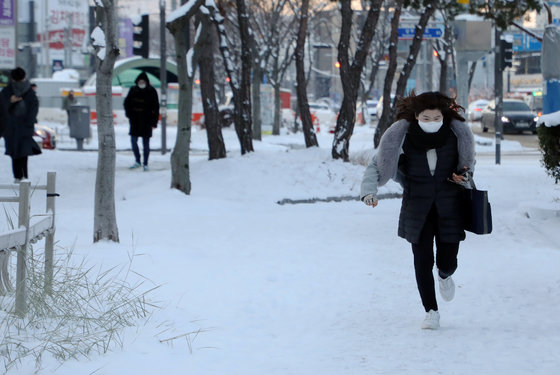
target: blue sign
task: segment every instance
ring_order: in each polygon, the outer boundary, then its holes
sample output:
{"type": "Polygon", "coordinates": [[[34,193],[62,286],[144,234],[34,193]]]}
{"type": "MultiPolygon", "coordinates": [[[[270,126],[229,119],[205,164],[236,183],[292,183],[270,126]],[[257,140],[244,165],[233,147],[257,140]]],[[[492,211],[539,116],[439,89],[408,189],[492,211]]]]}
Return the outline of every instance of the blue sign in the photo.
{"type": "MultiPolygon", "coordinates": [[[[441,38],[443,34],[443,30],[439,28],[429,27],[424,29],[423,39],[434,39],[441,38]]],[[[416,27],[408,27],[406,28],[398,28],[398,35],[399,39],[413,39],[416,31],[416,27]]]]}
{"type": "Polygon", "coordinates": [[[513,52],[537,52],[541,51],[542,43],[536,39],[525,33],[512,33],[513,39],[513,52]]]}

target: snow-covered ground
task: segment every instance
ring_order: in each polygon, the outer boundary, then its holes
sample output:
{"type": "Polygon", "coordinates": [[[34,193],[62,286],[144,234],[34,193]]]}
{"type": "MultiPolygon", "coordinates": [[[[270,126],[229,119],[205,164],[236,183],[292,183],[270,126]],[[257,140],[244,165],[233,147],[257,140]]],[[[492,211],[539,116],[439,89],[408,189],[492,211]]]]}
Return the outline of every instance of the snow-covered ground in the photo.
{"type": "MultiPolygon", "coordinates": [[[[170,188],[169,154],[151,153],[149,172],[127,169],[134,159],[130,151],[117,152],[116,207],[121,243],[93,243],[93,198],[97,153],[55,150],[30,159],[29,167],[32,183],[44,182],[47,170],[57,171],[57,242],[63,248],[75,247],[75,257],[86,257],[88,264],[106,267],[126,265],[133,254],[133,269],[158,288],[150,296],[161,307],[153,310],[151,318],[124,332],[124,348],[115,347],[110,353],[60,363],[46,355],[38,372],[30,358],[8,374],[128,374],[273,375],[469,374],[558,375],[560,356],[560,217],[528,214],[526,208],[536,201],[552,206],[560,197],[560,188],[542,169],[539,153],[510,142],[502,142],[502,165],[494,165],[493,145],[477,146],[476,180],[478,187],[489,190],[494,220],[494,233],[483,237],[468,234],[460,249],[456,299],[449,303],[440,302],[441,330],[427,331],[419,329],[424,313],[415,285],[410,244],[396,236],[400,199],[382,200],[374,210],[357,201],[278,206],[278,200],[358,195],[364,166],[330,159],[331,134],[319,135],[320,148],[303,149],[303,134],[264,137],[262,142],[255,142],[256,152],[241,157],[234,131],[226,128],[224,135],[229,158],[215,161],[206,160],[207,141],[205,131],[193,132],[191,167],[192,193],[188,196],[170,188]],[[167,339],[200,330],[200,334],[161,343],[167,339]]],[[[371,148],[373,129],[358,127],[351,141],[353,159],[371,148]]],[[[126,124],[116,125],[118,149],[129,149],[126,124]]],[[[2,155],[0,163],[1,182],[11,182],[10,158],[2,155]]],[[[161,147],[159,128],[151,141],[154,148],[161,147]]],[[[397,192],[401,189],[392,182],[380,192],[397,192]]],[[[169,128],[167,145],[173,147],[176,132],[169,128]]],[[[61,139],[60,148],[73,148],[73,141],[61,139]]],[[[44,203],[36,203],[31,209],[41,211],[44,203]]],[[[95,137],[86,148],[96,148],[95,137]]],[[[6,228],[0,219],[0,231],[6,228]]]]}

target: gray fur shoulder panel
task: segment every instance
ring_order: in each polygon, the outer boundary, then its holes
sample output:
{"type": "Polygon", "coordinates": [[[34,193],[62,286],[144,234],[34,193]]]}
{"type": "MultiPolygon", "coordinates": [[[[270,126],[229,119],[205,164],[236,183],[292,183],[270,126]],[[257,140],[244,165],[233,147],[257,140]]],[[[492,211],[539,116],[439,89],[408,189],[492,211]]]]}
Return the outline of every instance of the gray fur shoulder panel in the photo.
{"type": "Polygon", "coordinates": [[[466,122],[461,121],[457,120],[453,120],[451,123],[452,130],[456,136],[458,141],[458,149],[459,159],[457,169],[459,170],[464,166],[468,167],[471,171],[474,170],[475,158],[475,146],[474,137],[472,131],[466,122]]]}
{"type": "Polygon", "coordinates": [[[409,122],[405,120],[399,120],[391,125],[382,136],[377,154],[377,159],[379,174],[379,186],[385,185],[390,179],[396,176],[400,151],[406,134],[409,128],[409,122]]]}

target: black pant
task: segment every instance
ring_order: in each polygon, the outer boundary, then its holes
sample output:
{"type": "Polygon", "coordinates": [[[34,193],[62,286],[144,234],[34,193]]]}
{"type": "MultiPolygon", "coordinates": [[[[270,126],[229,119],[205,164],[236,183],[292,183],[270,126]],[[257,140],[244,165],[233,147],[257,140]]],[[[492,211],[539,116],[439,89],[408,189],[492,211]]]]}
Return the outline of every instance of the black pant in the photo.
{"type": "Polygon", "coordinates": [[[440,276],[444,278],[451,276],[457,268],[457,256],[459,247],[459,243],[446,243],[440,241],[437,222],[438,217],[436,208],[434,204],[428,215],[420,236],[419,242],[411,245],[414,256],[414,262],[416,279],[422,302],[426,312],[433,310],[437,311],[438,307],[435,294],[435,289],[433,273],[432,271],[434,263],[433,241],[435,236],[436,244],[436,263],[440,276]]]}
{"type": "Polygon", "coordinates": [[[28,162],[28,157],[26,156],[27,157],[17,158],[13,158],[12,156],[12,167],[14,178],[17,179],[28,178],[28,170],[27,166],[28,162]]]}

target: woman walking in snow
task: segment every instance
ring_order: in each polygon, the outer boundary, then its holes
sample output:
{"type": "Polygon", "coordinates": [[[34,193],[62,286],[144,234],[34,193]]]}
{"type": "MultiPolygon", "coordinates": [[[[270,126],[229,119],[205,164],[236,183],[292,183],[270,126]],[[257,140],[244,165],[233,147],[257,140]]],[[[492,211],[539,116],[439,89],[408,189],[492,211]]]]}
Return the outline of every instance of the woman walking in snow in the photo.
{"type": "Polygon", "coordinates": [[[416,96],[413,91],[409,97],[399,99],[397,106],[397,121],[388,128],[381,139],[378,151],[366,169],[361,186],[361,199],[367,206],[376,207],[378,203],[377,194],[378,187],[393,179],[403,186],[403,199],[399,218],[398,235],[412,244],[416,281],[426,316],[421,325],[422,329],[439,329],[439,315],[435,292],[433,272],[434,258],[433,243],[435,237],[436,247],[435,261],[438,275],[440,295],[445,302],[452,300],[455,293],[455,285],[451,276],[457,268],[457,257],[460,241],[464,240],[461,184],[467,179],[474,166],[474,139],[471,131],[458,111],[465,110],[452,99],[438,92],[427,92],[416,96]]]}

